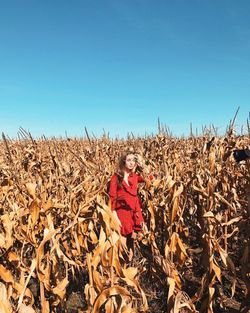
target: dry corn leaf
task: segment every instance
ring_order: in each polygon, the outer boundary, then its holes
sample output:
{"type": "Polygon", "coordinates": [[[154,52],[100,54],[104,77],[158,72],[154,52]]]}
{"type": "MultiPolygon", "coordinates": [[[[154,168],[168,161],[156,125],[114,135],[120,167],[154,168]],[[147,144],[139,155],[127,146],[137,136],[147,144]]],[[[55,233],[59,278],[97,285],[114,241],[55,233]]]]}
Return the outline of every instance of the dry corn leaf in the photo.
{"type": "Polygon", "coordinates": [[[169,286],[168,295],[168,303],[173,296],[174,296],[175,284],[175,279],[174,279],[170,277],[168,277],[167,280],[169,286]]]}
{"type": "Polygon", "coordinates": [[[185,292],[181,291],[179,291],[176,296],[174,302],[174,306],[170,313],[178,313],[184,311],[182,310],[183,308],[187,309],[185,311],[188,310],[188,312],[198,313],[198,312],[195,308],[195,307],[192,303],[190,298],[189,297],[185,292]]]}
{"type": "MultiPolygon", "coordinates": [[[[18,302],[18,307],[19,311],[22,305],[23,299],[23,298],[26,293],[27,296],[26,290],[27,286],[34,271],[36,267],[37,263],[36,259],[33,259],[31,265],[29,274],[25,282],[24,286],[22,286],[22,290],[19,297],[18,302]]],[[[32,296],[31,297],[32,299],[32,296]]]]}
{"type": "Polygon", "coordinates": [[[212,211],[207,211],[209,212],[204,213],[203,216],[205,218],[214,218],[215,217],[212,211]]]}
{"type": "Polygon", "coordinates": [[[40,208],[38,202],[35,200],[33,200],[30,205],[29,208],[30,213],[31,217],[31,222],[30,224],[32,230],[35,225],[39,217],[40,208]]]}
{"type": "Polygon", "coordinates": [[[128,267],[130,268],[124,269],[122,271],[124,276],[123,280],[126,281],[129,286],[134,287],[137,292],[141,295],[142,299],[142,304],[140,309],[143,311],[147,311],[148,309],[148,304],[146,296],[144,292],[140,286],[138,280],[135,278],[138,273],[138,271],[137,269],[133,267],[128,267]]]}
{"type": "Polygon", "coordinates": [[[15,252],[11,251],[8,253],[8,258],[9,262],[17,262],[21,259],[19,257],[15,252]]]}
{"type": "Polygon", "coordinates": [[[155,220],[154,207],[152,202],[150,201],[149,200],[148,206],[149,207],[147,207],[149,211],[151,216],[150,221],[150,227],[151,231],[154,231],[155,229],[155,220]]]}
{"type": "Polygon", "coordinates": [[[84,289],[84,293],[86,298],[87,299],[90,306],[93,307],[95,301],[97,296],[97,291],[96,293],[95,289],[92,284],[86,284],[84,289]]]}
{"type": "Polygon", "coordinates": [[[11,305],[8,298],[7,291],[7,290],[5,286],[1,281],[0,284],[0,312],[3,313],[10,313],[12,312],[11,305]]]}
{"type": "Polygon", "coordinates": [[[136,308],[132,308],[132,303],[128,303],[130,304],[126,304],[126,306],[122,306],[121,313],[138,313],[138,310],[136,308]]]}
{"type": "Polygon", "coordinates": [[[43,285],[42,281],[40,281],[40,295],[41,303],[42,313],[50,313],[50,308],[49,303],[45,297],[44,288],[44,283],[43,285]]]}
{"type": "Polygon", "coordinates": [[[209,154],[209,160],[210,172],[213,172],[215,168],[215,154],[214,150],[211,150],[209,154]]]}
{"type": "Polygon", "coordinates": [[[4,247],[7,251],[13,244],[13,239],[12,232],[14,224],[14,222],[13,222],[8,214],[4,214],[6,215],[2,215],[0,219],[2,221],[5,233],[5,240],[4,244],[1,245],[1,241],[4,239],[0,237],[0,246],[4,247]]]}
{"type": "Polygon", "coordinates": [[[240,216],[237,217],[233,218],[230,220],[226,222],[222,223],[222,226],[228,226],[238,222],[243,218],[240,216]]]}
{"type": "Polygon", "coordinates": [[[221,269],[215,264],[213,260],[212,259],[211,264],[212,262],[211,267],[215,274],[219,282],[222,283],[221,274],[221,269]]]}
{"type": "Polygon", "coordinates": [[[3,248],[5,245],[5,236],[4,235],[0,233],[0,248],[3,248]]]}
{"type": "Polygon", "coordinates": [[[53,201],[51,196],[49,196],[48,200],[42,204],[42,206],[44,209],[46,211],[52,208],[54,205],[53,201]]]}
{"type": "Polygon", "coordinates": [[[221,259],[226,267],[230,269],[233,274],[232,281],[231,292],[232,290],[232,298],[235,292],[236,282],[236,270],[234,264],[232,260],[229,256],[227,252],[218,244],[217,243],[217,248],[220,254],[221,259]]]}
{"type": "Polygon", "coordinates": [[[34,199],[36,198],[36,189],[37,185],[34,183],[26,183],[25,185],[28,192],[30,196],[34,199]]]}
{"type": "Polygon", "coordinates": [[[0,278],[4,281],[8,283],[14,283],[14,279],[10,270],[6,269],[1,263],[0,266],[0,278]]]}
{"type": "Polygon", "coordinates": [[[210,287],[209,285],[209,290],[208,305],[208,313],[214,313],[213,308],[213,304],[212,306],[213,302],[212,301],[214,296],[215,290],[215,288],[214,287],[210,287]]]}
{"type": "Polygon", "coordinates": [[[126,299],[126,303],[129,303],[132,299],[132,297],[130,293],[124,288],[120,286],[115,286],[104,290],[101,293],[96,299],[93,309],[93,313],[98,313],[100,309],[100,308],[110,297],[114,296],[118,296],[126,299]]]}
{"type": "Polygon", "coordinates": [[[36,311],[30,306],[28,306],[22,303],[20,306],[19,311],[18,309],[18,313],[36,313],[36,311]]]}
{"type": "Polygon", "coordinates": [[[64,298],[66,292],[66,288],[69,282],[68,279],[68,277],[66,277],[58,283],[56,287],[52,288],[52,292],[57,295],[62,299],[64,298]]]}
{"type": "Polygon", "coordinates": [[[172,203],[173,201],[172,207],[171,220],[171,224],[174,223],[175,219],[176,218],[179,207],[179,197],[181,193],[182,193],[184,189],[182,183],[174,193],[172,203]]]}

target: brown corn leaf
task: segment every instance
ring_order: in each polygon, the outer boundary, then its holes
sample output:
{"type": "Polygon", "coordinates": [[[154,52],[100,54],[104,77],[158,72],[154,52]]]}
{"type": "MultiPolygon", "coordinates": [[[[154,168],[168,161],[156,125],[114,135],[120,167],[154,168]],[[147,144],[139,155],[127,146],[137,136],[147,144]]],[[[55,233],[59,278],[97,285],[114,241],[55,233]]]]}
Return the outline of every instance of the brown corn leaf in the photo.
{"type": "Polygon", "coordinates": [[[214,313],[213,308],[212,301],[214,296],[215,290],[215,288],[214,287],[210,287],[209,285],[209,290],[208,305],[208,313],[214,313]]]}
{"type": "Polygon", "coordinates": [[[36,267],[37,263],[36,259],[33,259],[31,265],[29,274],[25,282],[24,286],[22,286],[22,290],[19,297],[18,304],[18,308],[16,309],[20,309],[22,304],[23,298],[26,293],[27,296],[26,290],[27,286],[34,271],[36,267]]]}
{"type": "Polygon", "coordinates": [[[1,282],[0,283],[0,312],[3,313],[11,313],[12,311],[11,305],[8,298],[6,286],[1,282]]]}
{"type": "Polygon", "coordinates": [[[34,199],[36,198],[36,189],[37,185],[34,183],[26,183],[25,185],[28,192],[30,196],[34,199]]]}
{"type": "Polygon", "coordinates": [[[129,303],[132,299],[132,297],[130,293],[124,288],[120,286],[116,286],[103,290],[102,292],[96,299],[93,309],[93,313],[98,313],[100,308],[110,297],[114,296],[118,296],[126,299],[126,303],[129,303]]]}
{"type": "Polygon", "coordinates": [[[8,254],[8,258],[9,262],[18,262],[20,259],[16,253],[12,251],[11,250],[8,254]]]}
{"type": "Polygon", "coordinates": [[[4,265],[0,264],[0,278],[4,281],[8,283],[14,283],[14,279],[10,271],[3,266],[4,265]]]}
{"type": "Polygon", "coordinates": [[[36,311],[30,306],[28,306],[22,303],[19,308],[18,313],[36,313],[36,311]]]}
{"type": "MultiPolygon", "coordinates": [[[[5,233],[5,242],[2,246],[7,250],[13,245],[13,238],[12,233],[14,224],[12,220],[11,220],[9,215],[7,214],[3,215],[2,215],[0,219],[2,221],[5,233]]],[[[0,237],[0,247],[1,245],[1,241],[2,241],[0,237]]]]}
{"type": "Polygon", "coordinates": [[[211,261],[212,263],[212,269],[214,272],[216,276],[220,283],[222,283],[221,276],[221,269],[215,264],[213,260],[211,261]]]}
{"type": "Polygon", "coordinates": [[[57,295],[62,299],[64,298],[66,292],[66,288],[69,282],[67,277],[66,277],[58,283],[56,287],[52,288],[52,292],[57,295]]]}
{"type": "Polygon", "coordinates": [[[179,207],[179,197],[181,193],[182,193],[184,189],[182,184],[181,184],[178,189],[174,192],[172,203],[172,207],[171,220],[171,224],[173,223],[176,217],[179,207]]]}
{"type": "Polygon", "coordinates": [[[32,230],[35,225],[39,217],[40,208],[37,201],[35,200],[33,200],[30,205],[29,208],[29,209],[31,216],[31,229],[32,227],[32,230]]]}

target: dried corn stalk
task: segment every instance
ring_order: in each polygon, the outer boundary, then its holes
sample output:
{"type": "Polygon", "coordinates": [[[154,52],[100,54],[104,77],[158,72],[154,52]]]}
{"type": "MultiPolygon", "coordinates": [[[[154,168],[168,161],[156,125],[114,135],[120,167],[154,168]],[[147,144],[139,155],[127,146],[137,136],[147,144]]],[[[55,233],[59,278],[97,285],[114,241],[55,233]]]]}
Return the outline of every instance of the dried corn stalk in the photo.
{"type": "Polygon", "coordinates": [[[242,300],[242,295],[250,289],[249,278],[249,214],[246,190],[249,177],[246,164],[235,164],[230,152],[236,147],[241,147],[248,144],[248,138],[229,136],[225,138],[207,136],[178,139],[162,134],[153,137],[112,140],[106,137],[99,139],[67,139],[35,140],[23,129],[20,134],[22,139],[13,142],[5,138],[0,145],[0,312],[70,312],[70,307],[82,312],[207,312],[213,312],[219,306],[230,309],[228,294],[232,294],[231,308],[235,308],[242,300]],[[108,205],[107,184],[115,168],[120,151],[129,149],[141,155],[141,169],[145,175],[153,173],[155,180],[140,187],[140,193],[145,221],[144,230],[140,240],[136,244],[135,256],[131,264],[126,263],[126,249],[117,224],[108,205]]]}

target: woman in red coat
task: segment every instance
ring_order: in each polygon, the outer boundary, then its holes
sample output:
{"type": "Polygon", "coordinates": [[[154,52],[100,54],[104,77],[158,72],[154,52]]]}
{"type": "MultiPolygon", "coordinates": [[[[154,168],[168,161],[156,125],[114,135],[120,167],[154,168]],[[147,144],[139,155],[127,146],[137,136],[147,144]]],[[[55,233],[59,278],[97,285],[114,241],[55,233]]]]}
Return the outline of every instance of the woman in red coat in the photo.
{"type": "Polygon", "coordinates": [[[113,212],[118,218],[120,222],[121,228],[121,234],[126,237],[126,241],[129,252],[129,259],[132,260],[133,252],[134,240],[136,237],[136,231],[141,230],[143,222],[144,222],[141,209],[140,201],[138,197],[137,190],[138,183],[145,182],[143,178],[135,172],[136,166],[137,166],[136,157],[133,153],[127,151],[120,159],[118,168],[118,172],[112,176],[110,183],[110,189],[109,193],[111,202],[111,208],[113,212]]]}

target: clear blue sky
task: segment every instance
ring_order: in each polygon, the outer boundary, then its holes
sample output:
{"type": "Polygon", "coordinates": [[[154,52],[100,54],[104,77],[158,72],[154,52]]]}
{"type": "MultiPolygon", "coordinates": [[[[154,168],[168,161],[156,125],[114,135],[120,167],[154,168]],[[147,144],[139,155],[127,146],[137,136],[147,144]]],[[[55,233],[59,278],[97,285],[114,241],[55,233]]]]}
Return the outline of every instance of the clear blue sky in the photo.
{"type": "Polygon", "coordinates": [[[190,123],[200,131],[202,126],[213,124],[223,133],[229,121],[234,115],[239,105],[240,109],[236,123],[237,130],[246,125],[250,106],[250,0],[82,0],[68,1],[64,0],[0,0],[0,131],[14,138],[20,126],[28,130],[35,136],[64,136],[66,131],[69,136],[83,136],[85,127],[98,136],[102,134],[104,129],[112,135],[126,136],[129,131],[138,134],[157,132],[157,118],[167,125],[175,135],[188,134],[190,123]]]}

